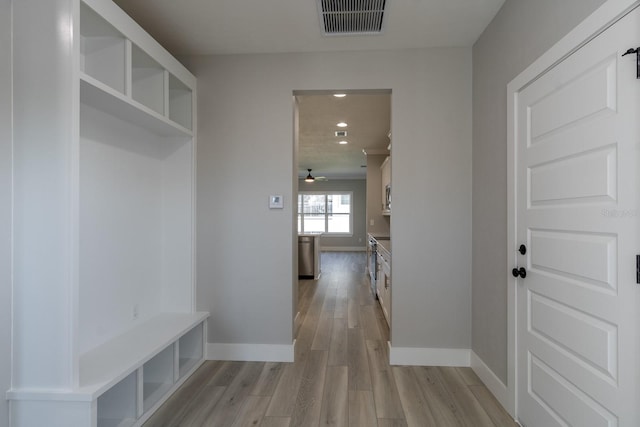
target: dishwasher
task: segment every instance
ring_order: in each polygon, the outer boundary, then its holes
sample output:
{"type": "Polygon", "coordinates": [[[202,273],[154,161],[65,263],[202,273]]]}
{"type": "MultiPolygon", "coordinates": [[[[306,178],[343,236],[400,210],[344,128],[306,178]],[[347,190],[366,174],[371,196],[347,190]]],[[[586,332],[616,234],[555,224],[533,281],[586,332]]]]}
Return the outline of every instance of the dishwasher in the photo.
{"type": "Polygon", "coordinates": [[[314,276],[314,253],[315,249],[314,244],[314,237],[310,236],[298,236],[298,276],[314,276]]]}

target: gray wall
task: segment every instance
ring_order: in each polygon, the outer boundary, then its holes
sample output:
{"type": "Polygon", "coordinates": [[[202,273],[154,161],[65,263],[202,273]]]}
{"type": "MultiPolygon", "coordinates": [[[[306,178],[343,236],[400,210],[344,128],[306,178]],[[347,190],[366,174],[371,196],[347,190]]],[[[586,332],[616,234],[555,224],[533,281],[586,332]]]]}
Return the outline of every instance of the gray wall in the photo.
{"type": "Polygon", "coordinates": [[[353,235],[348,237],[326,236],[321,237],[321,248],[359,248],[366,249],[366,180],[332,180],[325,181],[317,181],[312,183],[308,183],[303,180],[299,180],[299,192],[314,191],[353,191],[353,235]]]}
{"type": "Polygon", "coordinates": [[[293,161],[294,90],[390,89],[392,93],[393,162],[394,204],[391,224],[394,235],[394,278],[392,344],[399,347],[470,348],[471,340],[471,59],[470,47],[386,52],[353,52],[302,54],[205,56],[182,58],[198,78],[198,231],[197,308],[210,311],[209,341],[216,343],[292,343],[292,301],[294,297],[292,204],[296,201],[291,180],[297,181],[293,161]],[[283,194],[285,210],[268,210],[268,195],[283,194]]]}
{"type": "Polygon", "coordinates": [[[9,426],[8,404],[4,397],[4,392],[10,388],[11,352],[11,242],[11,177],[12,173],[11,120],[11,0],[0,0],[0,397],[0,426],[9,426]]]}
{"type": "Polygon", "coordinates": [[[605,0],[507,0],[497,15],[473,47],[473,258],[472,349],[505,384],[507,376],[507,273],[511,266],[506,266],[507,252],[506,158],[507,142],[507,84],[543,53],[551,47],[599,6],[605,0]]]}

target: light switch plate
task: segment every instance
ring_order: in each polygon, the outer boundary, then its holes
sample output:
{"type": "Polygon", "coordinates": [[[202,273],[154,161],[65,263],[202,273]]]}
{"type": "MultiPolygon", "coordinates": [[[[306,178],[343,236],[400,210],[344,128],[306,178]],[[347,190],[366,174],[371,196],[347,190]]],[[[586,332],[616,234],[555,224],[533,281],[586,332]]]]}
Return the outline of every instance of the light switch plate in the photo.
{"type": "Polygon", "coordinates": [[[281,195],[271,195],[269,198],[269,208],[272,209],[283,209],[284,204],[283,203],[283,196],[281,195]]]}

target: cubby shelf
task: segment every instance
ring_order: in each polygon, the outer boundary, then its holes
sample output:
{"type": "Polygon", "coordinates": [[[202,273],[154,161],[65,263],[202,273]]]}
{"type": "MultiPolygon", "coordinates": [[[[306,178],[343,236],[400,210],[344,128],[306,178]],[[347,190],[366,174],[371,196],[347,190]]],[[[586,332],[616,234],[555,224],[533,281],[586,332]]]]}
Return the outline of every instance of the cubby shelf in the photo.
{"type": "Polygon", "coordinates": [[[192,131],[175,122],[168,119],[162,115],[111,88],[107,85],[92,77],[81,72],[80,79],[80,97],[81,103],[91,106],[120,119],[140,126],[160,136],[192,136],[192,131]]]}
{"type": "Polygon", "coordinates": [[[159,64],[136,45],[132,45],[131,52],[131,70],[132,88],[131,95],[134,100],[162,115],[165,115],[165,85],[165,70],[159,64]]]}
{"type": "Polygon", "coordinates": [[[192,103],[192,91],[187,87],[174,76],[170,74],[169,79],[169,97],[168,102],[169,116],[172,121],[186,128],[191,129],[192,103]]]}
{"type": "Polygon", "coordinates": [[[196,364],[202,359],[204,351],[202,337],[202,325],[194,328],[183,336],[182,336],[178,342],[178,373],[179,377],[183,377],[187,372],[191,371],[196,364]]]}
{"type": "Polygon", "coordinates": [[[193,92],[191,88],[166,69],[148,53],[124,35],[122,31],[111,24],[85,2],[81,2],[80,55],[81,101],[129,122],[141,125],[160,135],[192,135],[193,123],[192,110],[193,92]]]}
{"type": "Polygon", "coordinates": [[[134,371],[116,384],[97,399],[97,424],[101,427],[110,427],[114,426],[121,427],[129,427],[134,425],[138,417],[137,402],[137,393],[138,371],[134,371]]]}
{"type": "MultiPolygon", "coordinates": [[[[208,317],[208,313],[195,312],[197,313],[164,313],[144,322],[137,327],[114,339],[82,355],[80,359],[80,390],[94,398],[108,389],[134,371],[191,330],[197,327],[208,317]]],[[[202,334],[198,337],[202,341],[202,334]]],[[[201,326],[197,330],[202,331],[201,326]]]]}
{"type": "Polygon", "coordinates": [[[116,91],[124,94],[126,87],[126,57],[127,39],[101,16],[85,4],[81,4],[80,11],[80,71],[91,76],[116,91]]]}

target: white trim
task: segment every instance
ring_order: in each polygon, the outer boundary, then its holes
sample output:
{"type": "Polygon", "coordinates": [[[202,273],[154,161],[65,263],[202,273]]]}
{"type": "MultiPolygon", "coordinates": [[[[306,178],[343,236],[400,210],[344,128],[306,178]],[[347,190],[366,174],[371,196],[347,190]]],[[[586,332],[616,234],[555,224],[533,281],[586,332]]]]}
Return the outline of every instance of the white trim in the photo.
{"type": "MultiPolygon", "coordinates": [[[[517,236],[516,209],[517,200],[515,192],[517,188],[515,163],[517,154],[515,145],[515,114],[516,102],[518,93],[550,69],[608,28],[629,12],[640,5],[640,0],[608,0],[600,7],[522,72],[507,85],[507,105],[508,109],[507,128],[507,239],[507,266],[515,266],[515,252],[517,236]]],[[[504,273],[507,274],[508,292],[507,333],[507,394],[504,406],[510,414],[518,414],[517,401],[517,334],[517,311],[517,287],[509,271],[504,273]]]]}
{"type": "Polygon", "coordinates": [[[339,246],[321,246],[320,250],[322,251],[320,252],[366,252],[366,247],[351,247],[343,246],[345,247],[339,246]]]}
{"type": "Polygon", "coordinates": [[[464,349],[428,348],[394,347],[389,343],[389,351],[390,365],[428,366],[439,366],[466,367],[470,367],[470,349],[464,349]]]}
{"type": "MultiPolygon", "coordinates": [[[[506,409],[510,401],[509,392],[507,387],[494,373],[475,352],[471,351],[471,368],[478,376],[487,388],[496,398],[502,406],[506,409]]],[[[510,413],[511,416],[515,418],[515,413],[510,413]]]]}
{"type": "Polygon", "coordinates": [[[292,344],[245,344],[207,343],[207,360],[222,360],[245,361],[282,362],[294,362],[295,339],[292,344]]]}

